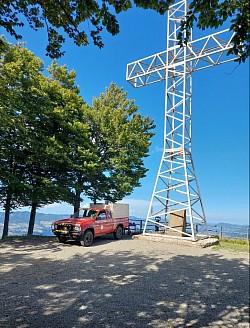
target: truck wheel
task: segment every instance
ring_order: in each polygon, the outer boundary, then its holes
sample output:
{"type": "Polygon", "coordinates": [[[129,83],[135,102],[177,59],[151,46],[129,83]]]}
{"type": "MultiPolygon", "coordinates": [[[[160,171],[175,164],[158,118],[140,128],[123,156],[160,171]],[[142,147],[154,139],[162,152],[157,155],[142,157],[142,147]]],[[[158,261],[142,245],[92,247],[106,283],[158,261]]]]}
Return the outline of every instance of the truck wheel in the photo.
{"type": "Polygon", "coordinates": [[[57,238],[60,244],[61,243],[66,243],[67,239],[65,237],[59,236],[57,238]]]}
{"type": "Polygon", "coordinates": [[[94,237],[93,238],[93,234],[91,230],[87,230],[82,237],[80,241],[80,244],[83,246],[87,247],[91,245],[93,241],[94,237]]]}
{"type": "Polygon", "coordinates": [[[122,226],[118,226],[114,234],[114,238],[117,240],[121,239],[123,234],[123,230],[122,226]]]}

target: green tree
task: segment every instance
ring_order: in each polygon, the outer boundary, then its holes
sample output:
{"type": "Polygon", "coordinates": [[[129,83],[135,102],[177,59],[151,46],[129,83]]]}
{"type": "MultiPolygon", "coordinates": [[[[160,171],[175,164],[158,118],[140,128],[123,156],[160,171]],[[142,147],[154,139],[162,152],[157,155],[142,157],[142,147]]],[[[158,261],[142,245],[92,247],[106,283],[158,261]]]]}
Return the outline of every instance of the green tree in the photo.
{"type": "Polygon", "coordinates": [[[127,98],[127,93],[112,83],[100,97],[93,100],[93,105],[89,112],[89,119],[92,130],[92,140],[97,149],[98,159],[98,165],[90,181],[89,181],[85,192],[87,196],[94,200],[107,200],[115,202],[130,194],[134,188],[140,186],[140,179],[144,177],[147,171],[144,165],[143,159],[147,156],[150,144],[150,139],[154,134],[152,131],[154,127],[153,121],[147,117],[142,117],[138,112],[138,108],[134,103],[134,101],[127,98]]]}
{"type": "Polygon", "coordinates": [[[59,67],[54,60],[48,70],[50,74],[49,80],[64,92],[60,93],[54,94],[54,100],[57,104],[57,110],[61,111],[61,115],[60,130],[64,133],[58,133],[56,137],[59,142],[64,145],[64,157],[63,161],[64,183],[64,200],[71,204],[74,208],[74,212],[78,210],[82,201],[81,194],[85,189],[87,182],[92,176],[98,164],[95,146],[91,140],[91,128],[88,124],[86,114],[88,113],[89,107],[82,99],[78,92],[80,92],[79,88],[75,83],[76,74],[75,71],[68,72],[66,66],[59,67]]]}
{"type": "Polygon", "coordinates": [[[74,186],[73,173],[80,161],[81,170],[86,174],[94,165],[91,154],[91,145],[88,128],[84,121],[84,103],[79,93],[79,89],[75,82],[75,72],[67,70],[66,66],[59,67],[54,61],[48,70],[50,74],[48,78],[44,79],[45,83],[40,86],[45,96],[43,99],[43,105],[37,107],[37,111],[33,119],[28,111],[26,118],[26,127],[37,132],[38,139],[32,146],[32,135],[30,135],[30,149],[29,160],[26,164],[27,171],[26,178],[29,182],[30,189],[28,196],[31,207],[31,213],[29,225],[28,234],[32,234],[34,228],[36,209],[40,206],[58,201],[71,201],[69,191],[74,186]]]}
{"type": "Polygon", "coordinates": [[[8,230],[9,216],[12,209],[21,205],[26,205],[26,199],[25,195],[28,187],[24,174],[25,168],[25,158],[22,153],[27,145],[26,139],[26,128],[23,121],[20,118],[22,112],[27,105],[29,96],[26,91],[34,84],[35,77],[40,74],[43,66],[41,61],[19,45],[15,46],[5,43],[3,39],[4,45],[0,54],[0,153],[0,200],[5,210],[5,217],[3,233],[3,237],[8,236],[8,230]]]}
{"type": "MultiPolygon", "coordinates": [[[[24,16],[32,30],[37,30],[41,28],[46,28],[48,37],[47,54],[52,58],[58,58],[63,55],[62,45],[65,41],[65,34],[73,39],[75,44],[79,46],[89,44],[89,37],[93,40],[94,44],[101,48],[103,47],[102,37],[103,29],[115,36],[119,31],[119,25],[116,15],[127,10],[133,6],[145,9],[151,9],[161,14],[165,13],[174,0],[103,0],[101,3],[95,0],[85,1],[70,1],[66,0],[50,1],[19,0],[13,1],[5,0],[0,2],[0,25],[9,33],[17,39],[23,37],[19,34],[20,28],[24,26],[24,16]],[[63,35],[60,30],[64,31],[63,35]]],[[[231,28],[236,34],[233,41],[235,45],[232,51],[239,56],[239,61],[245,61],[249,54],[249,7],[248,0],[194,0],[190,2],[190,10],[188,16],[187,24],[183,24],[183,29],[189,30],[194,24],[199,28],[217,27],[223,24],[226,20],[230,20],[231,28]]]]}
{"type": "Polygon", "coordinates": [[[238,56],[238,62],[244,62],[250,56],[250,33],[249,29],[250,23],[250,8],[248,0],[226,0],[222,1],[218,0],[194,0],[190,3],[186,21],[182,23],[182,31],[187,31],[186,38],[183,37],[184,33],[182,32],[179,35],[180,42],[187,42],[190,33],[190,29],[195,25],[202,30],[209,28],[217,28],[223,25],[228,20],[230,20],[230,29],[235,32],[232,42],[233,42],[234,46],[228,53],[233,53],[238,56]]]}
{"type": "Polygon", "coordinates": [[[0,170],[1,174],[0,181],[0,204],[4,208],[5,212],[3,232],[2,236],[5,237],[8,235],[9,219],[11,210],[15,208],[25,204],[25,198],[23,197],[23,193],[26,188],[26,182],[23,176],[24,167],[20,163],[20,154],[21,146],[17,137],[16,131],[19,130],[19,132],[22,128],[15,120],[14,116],[6,112],[4,108],[0,104],[0,170]]]}
{"type": "Polygon", "coordinates": [[[0,109],[1,113],[0,120],[0,146],[1,151],[0,166],[0,198],[5,211],[5,219],[3,237],[8,234],[9,215],[12,208],[23,205],[31,207],[28,235],[33,233],[36,211],[38,207],[54,202],[68,199],[68,186],[72,185],[71,173],[74,169],[75,165],[74,159],[80,157],[86,168],[91,159],[89,147],[90,141],[87,127],[83,121],[84,108],[82,99],[79,95],[79,88],[74,84],[75,73],[67,71],[66,67],[59,67],[54,62],[49,69],[50,77],[45,77],[42,73],[43,65],[42,61],[34,56],[31,52],[19,45],[13,46],[5,44],[5,51],[1,53],[0,70],[0,109]]]}

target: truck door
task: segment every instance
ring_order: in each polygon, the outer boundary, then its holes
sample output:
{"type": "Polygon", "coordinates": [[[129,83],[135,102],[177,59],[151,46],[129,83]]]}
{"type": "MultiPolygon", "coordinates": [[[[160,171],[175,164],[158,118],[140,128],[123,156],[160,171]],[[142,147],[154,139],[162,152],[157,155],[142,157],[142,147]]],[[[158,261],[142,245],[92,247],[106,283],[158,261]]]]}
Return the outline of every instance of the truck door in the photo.
{"type": "Polygon", "coordinates": [[[95,235],[101,235],[105,234],[109,232],[108,226],[108,222],[106,212],[105,210],[101,210],[98,214],[98,215],[95,222],[95,235]]]}

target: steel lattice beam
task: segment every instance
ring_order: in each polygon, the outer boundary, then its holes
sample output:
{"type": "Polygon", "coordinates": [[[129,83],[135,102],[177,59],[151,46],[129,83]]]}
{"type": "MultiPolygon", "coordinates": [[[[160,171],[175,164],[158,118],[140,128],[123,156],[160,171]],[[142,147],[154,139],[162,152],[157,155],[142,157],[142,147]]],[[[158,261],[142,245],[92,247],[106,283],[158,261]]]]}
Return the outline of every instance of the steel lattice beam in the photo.
{"type": "Polygon", "coordinates": [[[127,65],[126,80],[134,87],[140,87],[161,81],[166,79],[166,69],[170,70],[173,69],[172,75],[178,75],[178,71],[186,62],[188,74],[189,73],[228,62],[236,58],[232,56],[231,58],[226,55],[228,51],[233,47],[232,39],[234,35],[227,29],[222,31],[221,31],[193,41],[188,42],[185,47],[180,47],[178,44],[161,52],[130,63],[127,65]],[[187,52],[186,58],[184,58],[184,48],[187,52]],[[167,62],[167,56],[171,58],[167,62]],[[171,55],[175,52],[174,56],[171,55]]]}

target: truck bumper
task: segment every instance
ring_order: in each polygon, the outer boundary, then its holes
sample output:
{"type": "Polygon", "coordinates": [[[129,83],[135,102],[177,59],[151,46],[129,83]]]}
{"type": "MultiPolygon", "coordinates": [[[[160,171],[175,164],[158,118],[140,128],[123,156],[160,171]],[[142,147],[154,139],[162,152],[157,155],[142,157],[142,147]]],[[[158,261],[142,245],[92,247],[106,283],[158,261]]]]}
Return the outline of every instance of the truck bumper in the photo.
{"type": "Polygon", "coordinates": [[[57,237],[61,237],[65,238],[69,240],[79,240],[81,235],[81,233],[79,232],[69,232],[69,231],[53,229],[52,231],[55,236],[57,237]]]}

